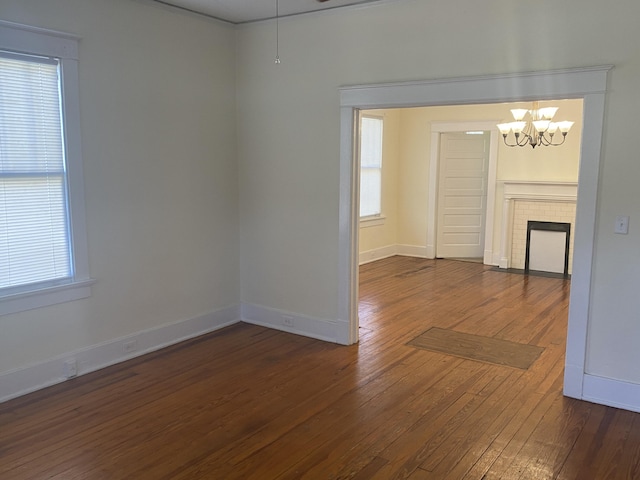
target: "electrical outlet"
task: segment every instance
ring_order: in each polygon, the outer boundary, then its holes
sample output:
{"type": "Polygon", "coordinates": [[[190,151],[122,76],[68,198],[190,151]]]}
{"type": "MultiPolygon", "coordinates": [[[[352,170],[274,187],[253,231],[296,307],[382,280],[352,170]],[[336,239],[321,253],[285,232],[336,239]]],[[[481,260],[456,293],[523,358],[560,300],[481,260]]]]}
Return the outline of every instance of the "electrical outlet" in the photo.
{"type": "Polygon", "coordinates": [[[130,353],[135,351],[138,349],[137,340],[129,340],[131,341],[124,342],[122,346],[124,354],[125,353],[130,353]]]}
{"type": "Polygon", "coordinates": [[[617,234],[628,234],[629,222],[629,216],[626,216],[620,215],[616,217],[615,227],[614,232],[617,234]]]}
{"type": "Polygon", "coordinates": [[[293,327],[293,317],[291,316],[283,315],[283,325],[289,327],[293,327]]]}
{"type": "Polygon", "coordinates": [[[65,378],[69,379],[77,376],[77,363],[75,359],[69,359],[64,362],[63,366],[64,374],[65,378]]]}

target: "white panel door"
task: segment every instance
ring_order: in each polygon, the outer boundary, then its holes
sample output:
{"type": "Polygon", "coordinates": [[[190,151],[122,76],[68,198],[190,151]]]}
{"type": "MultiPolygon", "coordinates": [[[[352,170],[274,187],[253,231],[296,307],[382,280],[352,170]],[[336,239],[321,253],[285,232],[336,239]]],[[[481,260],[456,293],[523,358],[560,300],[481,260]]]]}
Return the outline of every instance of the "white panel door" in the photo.
{"type": "Polygon", "coordinates": [[[437,219],[436,256],[442,258],[482,258],[484,253],[485,218],[488,158],[489,154],[490,132],[485,132],[481,134],[451,133],[442,133],[440,146],[437,219]]]}

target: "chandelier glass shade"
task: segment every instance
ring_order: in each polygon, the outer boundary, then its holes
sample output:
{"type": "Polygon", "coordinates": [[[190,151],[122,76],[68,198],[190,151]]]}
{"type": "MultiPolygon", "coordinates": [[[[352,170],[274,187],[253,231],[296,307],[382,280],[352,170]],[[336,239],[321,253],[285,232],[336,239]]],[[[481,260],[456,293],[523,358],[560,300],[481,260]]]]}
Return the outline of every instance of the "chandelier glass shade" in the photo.
{"type": "Polygon", "coordinates": [[[529,144],[533,149],[537,146],[558,146],[563,144],[569,131],[575,122],[564,121],[554,122],[552,120],[559,107],[549,107],[539,108],[538,102],[534,102],[531,109],[512,109],[511,112],[514,118],[512,122],[498,124],[497,126],[503,137],[504,143],[510,147],[522,147],[529,144]],[[508,139],[510,133],[514,133],[512,139],[508,139]],[[559,139],[558,131],[561,135],[561,139],[559,139]],[[529,115],[528,119],[524,118],[529,115]]]}

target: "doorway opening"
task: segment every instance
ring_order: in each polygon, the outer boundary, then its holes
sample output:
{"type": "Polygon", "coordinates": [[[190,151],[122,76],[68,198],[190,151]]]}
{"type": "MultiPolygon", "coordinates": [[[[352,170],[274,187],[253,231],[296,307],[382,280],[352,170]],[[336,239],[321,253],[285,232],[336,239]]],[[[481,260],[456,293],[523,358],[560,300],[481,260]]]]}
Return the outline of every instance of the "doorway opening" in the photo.
{"type": "Polygon", "coordinates": [[[490,138],[490,131],[470,131],[440,133],[440,152],[438,159],[436,218],[436,258],[484,262],[487,192],[490,138]]]}
{"type": "Polygon", "coordinates": [[[519,218],[530,213],[537,221],[570,221],[574,223],[583,111],[581,99],[549,101],[560,109],[563,116],[574,120],[577,124],[563,147],[512,148],[505,145],[495,125],[509,115],[511,109],[531,106],[523,102],[494,104],[359,110],[361,131],[367,138],[366,145],[359,139],[361,163],[361,187],[359,199],[367,204],[372,193],[371,166],[375,163],[376,210],[366,209],[372,215],[364,216],[360,205],[359,242],[359,265],[395,255],[466,260],[516,270],[523,270],[526,223],[517,222],[514,237],[511,222],[515,210],[519,218]],[[518,208],[505,210],[505,185],[527,187],[515,193],[507,192],[518,208]],[[370,142],[372,133],[381,136],[375,143],[379,157],[372,163],[370,142]],[[383,126],[372,131],[362,119],[376,118],[383,126]],[[563,189],[556,195],[551,195],[561,184],[563,189]],[[517,248],[511,249],[512,241],[517,241],[517,248]],[[363,168],[367,178],[362,184],[363,168]]]}
{"type": "Polygon", "coordinates": [[[581,398],[583,377],[585,373],[585,359],[595,226],[595,214],[604,110],[604,95],[609,67],[594,68],[486,77],[463,78],[416,83],[347,87],[341,89],[341,129],[339,259],[338,303],[339,317],[347,323],[348,329],[342,330],[346,337],[338,339],[343,343],[355,343],[358,339],[358,219],[357,205],[358,183],[357,166],[354,161],[357,151],[354,126],[360,109],[379,108],[500,103],[546,99],[582,98],[584,106],[580,167],[580,187],[577,201],[574,262],[570,302],[564,390],[565,395],[581,398]]]}

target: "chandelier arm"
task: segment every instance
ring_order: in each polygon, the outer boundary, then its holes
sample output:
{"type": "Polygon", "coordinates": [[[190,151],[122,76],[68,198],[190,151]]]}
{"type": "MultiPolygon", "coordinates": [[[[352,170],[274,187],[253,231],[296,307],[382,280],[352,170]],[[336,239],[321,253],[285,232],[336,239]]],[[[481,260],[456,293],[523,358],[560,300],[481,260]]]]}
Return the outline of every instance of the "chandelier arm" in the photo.
{"type": "Polygon", "coordinates": [[[507,142],[507,134],[503,134],[503,140],[505,145],[509,147],[514,147],[519,146],[516,144],[511,144],[507,142]]]}
{"type": "Polygon", "coordinates": [[[545,146],[555,146],[555,144],[553,142],[553,135],[551,135],[547,138],[548,137],[543,134],[541,135],[540,136],[540,143],[545,146]]]}
{"type": "Polygon", "coordinates": [[[542,134],[540,137],[541,140],[540,143],[545,146],[560,146],[564,144],[566,140],[567,134],[568,133],[562,133],[562,140],[558,143],[553,143],[553,140],[554,134],[550,134],[549,138],[548,138],[542,134]]]}
{"type": "Polygon", "coordinates": [[[503,140],[505,145],[509,147],[524,147],[524,146],[532,144],[530,135],[526,134],[517,135],[516,138],[516,142],[512,144],[507,141],[507,134],[503,134],[503,140]]]}
{"type": "Polygon", "coordinates": [[[567,133],[562,133],[563,137],[561,142],[560,143],[552,144],[552,146],[559,146],[565,143],[567,137],[567,133]]]}
{"type": "Polygon", "coordinates": [[[517,141],[518,146],[522,147],[528,145],[534,145],[533,139],[531,135],[525,133],[525,134],[522,135],[523,138],[522,143],[518,142],[517,141]]]}

